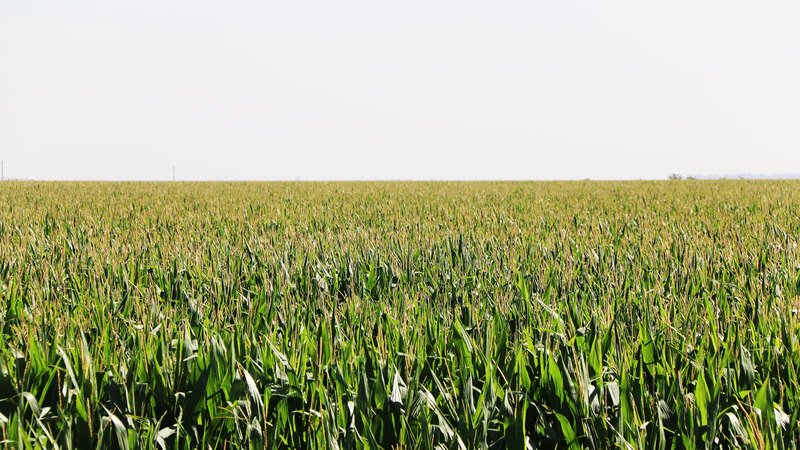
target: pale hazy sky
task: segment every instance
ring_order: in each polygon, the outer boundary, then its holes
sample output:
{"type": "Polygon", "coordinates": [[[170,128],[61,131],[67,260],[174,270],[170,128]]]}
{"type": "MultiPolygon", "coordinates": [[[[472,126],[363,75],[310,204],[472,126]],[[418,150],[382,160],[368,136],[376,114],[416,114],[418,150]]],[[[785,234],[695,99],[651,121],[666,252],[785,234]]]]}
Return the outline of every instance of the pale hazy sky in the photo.
{"type": "Polygon", "coordinates": [[[664,178],[670,173],[710,174],[800,172],[800,1],[611,0],[607,1],[343,1],[33,0],[0,0],[0,159],[5,161],[5,177],[52,179],[170,179],[173,164],[180,179],[483,179],[664,178]]]}

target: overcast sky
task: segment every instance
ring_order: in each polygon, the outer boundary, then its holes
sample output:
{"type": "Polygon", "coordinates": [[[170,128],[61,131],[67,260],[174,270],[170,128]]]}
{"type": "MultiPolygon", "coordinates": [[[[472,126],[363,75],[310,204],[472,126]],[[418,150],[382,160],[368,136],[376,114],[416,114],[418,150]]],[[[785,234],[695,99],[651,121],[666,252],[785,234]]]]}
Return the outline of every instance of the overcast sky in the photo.
{"type": "Polygon", "coordinates": [[[720,1],[592,1],[338,1],[58,0],[0,0],[0,153],[6,177],[48,179],[171,179],[174,165],[179,179],[614,179],[665,178],[669,174],[800,173],[800,1],[720,1]]]}

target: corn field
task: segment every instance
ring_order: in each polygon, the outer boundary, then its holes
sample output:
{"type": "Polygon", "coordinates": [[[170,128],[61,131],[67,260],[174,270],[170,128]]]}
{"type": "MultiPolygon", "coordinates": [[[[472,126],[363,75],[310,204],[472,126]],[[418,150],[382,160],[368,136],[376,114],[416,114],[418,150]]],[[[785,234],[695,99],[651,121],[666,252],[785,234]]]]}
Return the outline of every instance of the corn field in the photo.
{"type": "Polygon", "coordinates": [[[687,180],[658,182],[224,183],[1,183],[0,192],[0,449],[76,448],[157,449],[313,448],[318,449],[689,449],[714,448],[795,449],[800,441],[800,352],[798,348],[800,299],[800,182],[687,180]]]}

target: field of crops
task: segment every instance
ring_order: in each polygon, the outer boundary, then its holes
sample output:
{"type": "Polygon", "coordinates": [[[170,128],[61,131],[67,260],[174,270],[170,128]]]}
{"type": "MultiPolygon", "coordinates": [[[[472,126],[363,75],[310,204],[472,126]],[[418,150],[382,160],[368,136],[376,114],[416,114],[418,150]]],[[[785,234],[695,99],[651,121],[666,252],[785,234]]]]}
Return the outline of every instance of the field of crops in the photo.
{"type": "Polygon", "coordinates": [[[671,181],[667,182],[478,183],[1,183],[0,197],[0,448],[328,448],[472,449],[477,448],[795,448],[800,438],[800,365],[798,313],[800,309],[800,182],[671,181]]]}

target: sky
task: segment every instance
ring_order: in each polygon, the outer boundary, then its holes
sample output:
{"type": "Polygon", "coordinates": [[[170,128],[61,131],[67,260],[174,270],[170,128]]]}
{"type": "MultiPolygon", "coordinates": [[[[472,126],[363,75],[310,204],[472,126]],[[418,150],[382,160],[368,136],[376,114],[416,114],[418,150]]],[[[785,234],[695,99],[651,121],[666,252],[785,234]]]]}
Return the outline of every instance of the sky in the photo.
{"type": "Polygon", "coordinates": [[[665,179],[669,174],[800,173],[800,4],[797,0],[543,1],[408,0],[401,2],[341,1],[69,0],[0,0],[0,154],[7,179],[170,180],[173,166],[178,180],[549,179],[665,179]]]}

